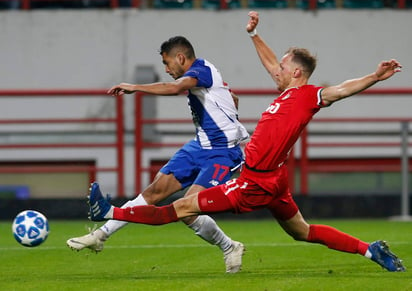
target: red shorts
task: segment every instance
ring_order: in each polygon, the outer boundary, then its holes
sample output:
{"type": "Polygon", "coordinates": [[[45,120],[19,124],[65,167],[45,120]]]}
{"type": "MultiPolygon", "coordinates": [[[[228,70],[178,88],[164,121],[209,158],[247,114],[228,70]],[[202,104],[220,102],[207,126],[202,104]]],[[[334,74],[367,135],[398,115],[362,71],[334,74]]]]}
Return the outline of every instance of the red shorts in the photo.
{"type": "Polygon", "coordinates": [[[243,213],[265,208],[269,209],[275,218],[281,220],[287,220],[291,218],[298,212],[298,208],[291,195],[288,185],[287,170],[286,166],[281,166],[276,172],[255,172],[244,168],[239,178],[230,180],[224,184],[204,190],[199,193],[198,199],[200,210],[205,213],[222,212],[231,211],[235,213],[243,213]]]}

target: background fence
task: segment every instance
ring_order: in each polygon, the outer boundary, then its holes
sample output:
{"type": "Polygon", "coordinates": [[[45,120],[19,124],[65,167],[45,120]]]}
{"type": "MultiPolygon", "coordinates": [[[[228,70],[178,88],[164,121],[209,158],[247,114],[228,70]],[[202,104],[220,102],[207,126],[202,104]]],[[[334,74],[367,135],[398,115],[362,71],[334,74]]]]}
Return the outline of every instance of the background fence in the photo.
{"type": "MultiPolygon", "coordinates": [[[[409,158],[408,150],[411,145],[408,139],[409,135],[409,124],[412,118],[402,118],[394,116],[390,118],[386,117],[315,118],[310,125],[323,124],[335,124],[337,129],[306,129],[297,145],[298,150],[294,150],[292,157],[289,161],[290,173],[299,173],[297,182],[291,175],[291,188],[304,195],[310,194],[308,179],[310,173],[319,172],[381,171],[402,171],[403,183],[405,189],[409,184],[408,176],[409,158]],[[373,148],[397,148],[399,153],[398,159],[394,158],[392,153],[390,162],[383,153],[365,161],[353,159],[348,163],[351,154],[346,152],[357,148],[363,150],[373,148]],[[312,159],[310,152],[315,149],[330,149],[339,147],[344,154],[326,156],[319,159],[312,159]],[[382,132],[382,125],[392,124],[393,130],[382,132]],[[371,141],[364,140],[367,135],[378,137],[371,141]],[[360,134],[361,140],[350,141],[354,138],[359,139],[360,134]],[[343,124],[347,125],[343,130],[338,128],[343,128],[343,124]],[[343,136],[344,141],[338,139],[343,136]]],[[[92,135],[86,142],[64,142],[39,140],[31,143],[24,142],[18,143],[12,141],[0,143],[0,150],[8,149],[31,152],[35,159],[37,149],[48,148],[83,148],[87,149],[100,148],[114,148],[115,165],[111,167],[99,167],[95,165],[68,165],[64,163],[51,165],[19,167],[15,165],[3,165],[0,169],[0,173],[57,172],[85,172],[90,173],[90,180],[95,180],[97,172],[114,172],[117,176],[117,193],[120,197],[125,195],[125,141],[127,133],[125,130],[123,96],[115,97],[107,95],[104,90],[0,90],[0,101],[6,98],[18,99],[24,107],[27,99],[49,97],[51,102],[60,98],[69,98],[75,102],[76,98],[88,98],[99,97],[115,99],[114,118],[55,118],[46,115],[42,118],[12,118],[0,119],[0,125],[31,125],[36,124],[44,126],[45,131],[53,124],[90,123],[106,123],[114,125],[115,142],[97,142],[92,135]]],[[[191,124],[191,119],[161,118],[145,118],[143,106],[145,95],[136,93],[135,100],[134,148],[135,156],[135,171],[134,192],[138,193],[151,181],[142,181],[142,174],[146,172],[156,172],[160,166],[144,167],[142,162],[144,151],[150,148],[172,148],[171,153],[173,149],[182,146],[182,142],[151,141],[144,137],[144,126],[158,124],[173,124],[177,127],[191,124]]],[[[383,98],[388,95],[411,97],[412,89],[406,88],[393,88],[389,89],[370,89],[361,94],[383,98]]],[[[274,96],[277,92],[273,90],[243,89],[235,89],[236,93],[243,98],[255,98],[263,96],[274,96]]],[[[240,118],[243,123],[250,124],[252,129],[258,118],[240,118]]],[[[192,136],[192,126],[185,130],[192,136]]]]}

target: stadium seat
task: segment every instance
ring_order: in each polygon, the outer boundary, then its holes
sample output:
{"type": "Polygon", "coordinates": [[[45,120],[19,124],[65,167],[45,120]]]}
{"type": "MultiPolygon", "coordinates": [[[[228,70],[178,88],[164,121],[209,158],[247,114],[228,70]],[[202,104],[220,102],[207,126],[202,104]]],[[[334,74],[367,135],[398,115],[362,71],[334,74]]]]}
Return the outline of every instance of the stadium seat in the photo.
{"type": "Polygon", "coordinates": [[[287,8],[288,6],[288,1],[286,0],[249,0],[248,3],[248,7],[253,8],[287,8]]]}
{"type": "Polygon", "coordinates": [[[155,0],[153,4],[153,7],[159,9],[172,9],[181,8],[188,9],[193,8],[193,0],[155,0]]]}
{"type": "Polygon", "coordinates": [[[384,1],[382,0],[372,0],[368,1],[362,0],[344,0],[343,3],[343,8],[352,8],[356,9],[361,8],[383,8],[384,6],[384,1]]]}
{"type": "MultiPolygon", "coordinates": [[[[318,9],[329,8],[336,8],[336,1],[334,0],[317,0],[317,7],[318,9]]],[[[308,9],[309,7],[309,0],[297,0],[296,3],[296,7],[303,9],[308,9]]]]}
{"type": "MultiPolygon", "coordinates": [[[[203,0],[202,3],[202,8],[211,9],[219,9],[220,7],[220,0],[203,0]]],[[[229,8],[240,8],[241,6],[240,0],[226,0],[226,2],[229,8]]]]}

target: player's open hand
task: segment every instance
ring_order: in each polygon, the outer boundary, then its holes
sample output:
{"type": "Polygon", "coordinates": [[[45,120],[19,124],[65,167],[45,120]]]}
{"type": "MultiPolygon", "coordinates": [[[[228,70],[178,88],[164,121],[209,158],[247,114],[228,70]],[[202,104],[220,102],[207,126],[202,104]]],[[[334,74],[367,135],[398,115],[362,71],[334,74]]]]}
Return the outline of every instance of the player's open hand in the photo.
{"type": "Polygon", "coordinates": [[[125,83],[121,83],[121,84],[114,86],[108,90],[108,94],[115,96],[126,94],[130,94],[136,91],[135,89],[134,91],[134,85],[132,84],[125,83]]]}
{"type": "Polygon", "coordinates": [[[394,75],[395,73],[400,72],[402,67],[400,63],[394,59],[392,59],[388,61],[383,61],[379,64],[375,73],[379,81],[385,80],[394,75]]]}
{"type": "Polygon", "coordinates": [[[255,11],[250,11],[248,14],[248,15],[250,18],[248,23],[246,27],[247,32],[251,32],[257,27],[259,20],[259,13],[255,11]]]}

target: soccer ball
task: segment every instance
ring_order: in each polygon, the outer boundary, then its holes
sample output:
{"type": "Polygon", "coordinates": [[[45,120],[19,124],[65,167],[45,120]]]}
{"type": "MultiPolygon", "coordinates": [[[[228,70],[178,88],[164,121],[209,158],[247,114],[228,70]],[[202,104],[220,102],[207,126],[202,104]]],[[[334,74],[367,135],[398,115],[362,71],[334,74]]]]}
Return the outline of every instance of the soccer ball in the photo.
{"type": "Polygon", "coordinates": [[[41,244],[47,239],[49,232],[49,226],[47,218],[41,213],[34,210],[26,210],[19,213],[15,218],[13,222],[12,229],[13,235],[17,242],[24,246],[29,247],[33,247],[37,246],[41,244]]]}

